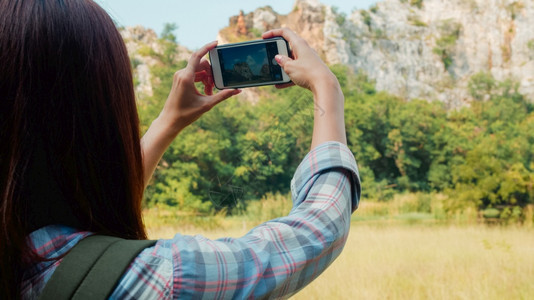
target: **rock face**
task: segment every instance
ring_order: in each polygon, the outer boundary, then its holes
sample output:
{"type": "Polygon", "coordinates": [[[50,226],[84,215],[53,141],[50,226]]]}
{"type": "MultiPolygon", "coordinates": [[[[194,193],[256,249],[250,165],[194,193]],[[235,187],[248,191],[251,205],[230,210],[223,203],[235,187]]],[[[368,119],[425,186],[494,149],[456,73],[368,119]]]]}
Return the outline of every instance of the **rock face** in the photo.
{"type": "Polygon", "coordinates": [[[136,87],[136,95],[145,95],[152,96],[152,87],[150,70],[150,66],[152,66],[156,63],[155,59],[145,55],[141,55],[143,47],[149,47],[153,49],[158,49],[159,47],[157,40],[157,35],[153,30],[144,28],[140,26],[135,27],[128,27],[121,30],[121,34],[126,44],[131,61],[135,77],[136,77],[139,83],[136,87]]]}
{"type": "Polygon", "coordinates": [[[318,0],[297,0],[291,13],[281,16],[268,7],[261,8],[242,16],[247,30],[244,36],[231,36],[227,34],[237,25],[237,17],[232,17],[228,28],[221,30],[218,39],[224,42],[231,42],[259,37],[259,33],[272,28],[287,26],[303,36],[329,64],[343,64],[358,72],[363,72],[376,81],[377,88],[411,99],[420,98],[443,101],[451,107],[461,106],[471,99],[466,87],[470,77],[480,72],[490,73],[498,80],[513,79],[520,83],[520,92],[534,99],[534,0],[384,0],[368,10],[355,10],[348,16],[337,12],[335,8],[321,4],[318,0]]]}
{"type": "MultiPolygon", "coordinates": [[[[152,29],[148,29],[141,26],[137,26],[135,27],[126,27],[121,29],[120,32],[126,45],[132,64],[135,79],[137,80],[136,91],[138,98],[142,98],[145,96],[152,96],[152,76],[150,72],[150,68],[159,62],[150,54],[150,52],[161,53],[163,52],[161,45],[158,41],[158,36],[152,29]]],[[[185,47],[178,45],[178,55],[177,60],[188,60],[192,52],[185,47]]]]}

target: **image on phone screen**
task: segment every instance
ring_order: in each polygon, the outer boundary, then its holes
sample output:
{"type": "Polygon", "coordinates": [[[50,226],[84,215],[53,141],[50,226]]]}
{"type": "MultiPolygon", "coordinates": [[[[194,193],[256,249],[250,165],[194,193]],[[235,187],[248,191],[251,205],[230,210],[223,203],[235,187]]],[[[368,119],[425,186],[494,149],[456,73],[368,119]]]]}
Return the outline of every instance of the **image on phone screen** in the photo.
{"type": "Polygon", "coordinates": [[[278,53],[277,45],[274,41],[269,43],[253,44],[240,47],[218,49],[218,54],[224,86],[238,86],[268,82],[278,81],[282,80],[282,69],[276,62],[274,58],[278,53]]]}

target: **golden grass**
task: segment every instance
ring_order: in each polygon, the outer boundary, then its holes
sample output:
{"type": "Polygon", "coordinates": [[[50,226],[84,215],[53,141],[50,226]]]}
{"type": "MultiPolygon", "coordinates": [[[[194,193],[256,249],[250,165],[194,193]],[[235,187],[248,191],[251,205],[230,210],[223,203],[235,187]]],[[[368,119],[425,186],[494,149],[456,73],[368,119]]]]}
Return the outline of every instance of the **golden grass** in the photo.
{"type": "Polygon", "coordinates": [[[492,228],[481,226],[464,227],[432,226],[428,227],[399,225],[389,226],[372,226],[353,224],[350,235],[343,253],[319,278],[294,297],[294,299],[534,299],[534,230],[514,227],[502,228],[492,228]]]}
{"type": "MultiPolygon", "coordinates": [[[[518,227],[456,226],[435,225],[431,226],[375,223],[368,225],[364,223],[353,223],[350,235],[343,253],[319,278],[296,295],[293,299],[498,299],[534,299],[534,229],[518,227]]],[[[147,230],[151,238],[170,238],[176,233],[187,234],[201,234],[209,238],[216,238],[229,236],[238,237],[246,233],[253,224],[243,220],[223,219],[220,228],[213,230],[196,230],[191,228],[184,230],[171,226],[164,226],[147,230]]]]}

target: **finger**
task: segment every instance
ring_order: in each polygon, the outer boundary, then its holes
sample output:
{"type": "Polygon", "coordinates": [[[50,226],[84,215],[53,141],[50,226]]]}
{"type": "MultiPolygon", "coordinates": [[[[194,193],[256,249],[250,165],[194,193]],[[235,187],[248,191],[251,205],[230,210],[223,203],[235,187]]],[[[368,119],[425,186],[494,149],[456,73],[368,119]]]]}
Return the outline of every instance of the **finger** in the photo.
{"type": "Polygon", "coordinates": [[[211,107],[212,107],[221,102],[229,98],[242,92],[242,90],[238,89],[231,89],[229,90],[225,90],[221,91],[216,94],[212,96],[211,102],[211,107]]]}
{"type": "Polygon", "coordinates": [[[213,73],[212,72],[211,65],[209,61],[207,59],[203,58],[200,63],[198,67],[197,73],[199,71],[205,71],[209,74],[213,73]]]}
{"type": "Polygon", "coordinates": [[[204,81],[207,76],[207,75],[206,71],[199,71],[201,72],[196,72],[195,75],[195,82],[204,81]]]}
{"type": "Polygon", "coordinates": [[[282,36],[288,40],[299,37],[293,31],[287,28],[280,28],[276,29],[273,29],[263,33],[261,38],[265,39],[282,36]]]}
{"type": "Polygon", "coordinates": [[[301,37],[291,30],[287,28],[281,28],[277,29],[274,29],[266,32],[262,34],[262,39],[267,39],[277,37],[282,37],[292,44],[298,44],[305,41],[301,38],[301,37]]]}
{"type": "Polygon", "coordinates": [[[189,75],[193,76],[195,72],[199,67],[201,62],[201,60],[209,51],[210,50],[216,47],[218,42],[217,41],[213,41],[213,42],[207,44],[202,47],[198,50],[194,52],[193,53],[190,58],[187,65],[186,69],[189,75]]]}
{"type": "Polygon", "coordinates": [[[288,76],[292,79],[293,73],[294,69],[295,71],[294,64],[294,60],[291,58],[287,56],[281,55],[276,55],[275,58],[278,64],[288,76]]]}
{"type": "Polygon", "coordinates": [[[203,82],[204,84],[204,91],[205,95],[211,96],[213,93],[213,85],[210,85],[209,80],[205,82],[203,82]]]}
{"type": "Polygon", "coordinates": [[[212,95],[213,88],[214,86],[212,78],[206,71],[201,71],[196,73],[195,74],[195,82],[202,82],[202,83],[204,86],[204,91],[206,95],[212,95]]]}
{"type": "Polygon", "coordinates": [[[203,71],[195,73],[195,82],[201,82],[206,85],[208,85],[212,84],[213,80],[211,76],[206,71],[203,71]]]}
{"type": "Polygon", "coordinates": [[[293,86],[295,86],[295,83],[291,82],[290,83],[280,84],[275,85],[276,88],[279,89],[283,89],[293,86]]]}
{"type": "Polygon", "coordinates": [[[276,62],[284,69],[287,63],[293,61],[290,57],[278,54],[275,57],[276,62]]]}
{"type": "Polygon", "coordinates": [[[215,86],[214,83],[213,76],[209,76],[209,83],[212,88],[212,91],[214,86],[215,86]]]}
{"type": "Polygon", "coordinates": [[[208,60],[204,59],[203,59],[200,64],[199,68],[205,73],[205,77],[203,79],[203,83],[205,86],[205,91],[208,90],[210,91],[205,93],[208,95],[212,95],[213,87],[214,89],[214,84],[212,72],[211,65],[208,60]]]}
{"type": "MultiPolygon", "coordinates": [[[[208,76],[205,76],[202,80],[202,84],[204,85],[204,89],[205,91],[207,90],[211,90],[213,89],[213,85],[212,82],[208,76]]],[[[210,94],[209,92],[208,94],[210,94]]]]}
{"type": "Polygon", "coordinates": [[[294,32],[289,29],[285,28],[276,29],[266,32],[262,35],[264,39],[282,36],[289,44],[291,50],[289,55],[294,58],[298,58],[300,53],[307,51],[309,49],[311,49],[306,41],[301,37],[294,32]]]}

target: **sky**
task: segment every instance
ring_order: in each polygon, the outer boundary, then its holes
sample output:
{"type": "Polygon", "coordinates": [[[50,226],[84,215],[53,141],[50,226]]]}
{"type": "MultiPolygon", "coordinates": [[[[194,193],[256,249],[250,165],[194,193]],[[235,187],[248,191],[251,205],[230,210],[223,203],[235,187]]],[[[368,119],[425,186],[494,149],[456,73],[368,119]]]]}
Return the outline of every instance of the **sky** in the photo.
{"type": "MultiPolygon", "coordinates": [[[[165,23],[174,23],[178,25],[176,33],[179,43],[193,50],[197,49],[207,43],[215,40],[219,30],[228,25],[228,21],[231,16],[238,15],[241,9],[246,13],[253,11],[257,8],[269,5],[279,14],[288,14],[293,6],[295,0],[185,0],[95,0],[109,13],[118,25],[125,26],[141,25],[145,27],[153,29],[160,35],[165,23]]],[[[349,14],[355,9],[367,9],[378,0],[320,0],[321,3],[338,7],[340,11],[349,14]]]]}

